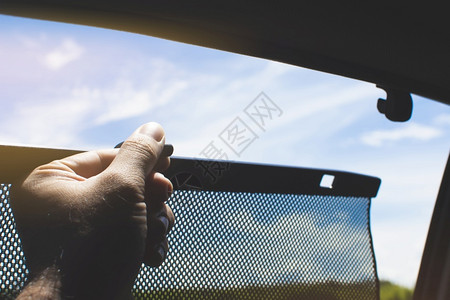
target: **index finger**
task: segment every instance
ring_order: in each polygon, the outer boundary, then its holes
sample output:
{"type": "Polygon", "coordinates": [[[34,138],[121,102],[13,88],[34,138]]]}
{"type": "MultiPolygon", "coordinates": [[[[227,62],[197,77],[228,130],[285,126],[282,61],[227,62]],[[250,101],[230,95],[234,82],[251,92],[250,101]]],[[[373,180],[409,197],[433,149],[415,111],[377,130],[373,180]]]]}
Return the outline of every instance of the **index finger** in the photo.
{"type": "Polygon", "coordinates": [[[69,170],[76,174],[85,178],[89,178],[99,174],[105,170],[109,166],[116,156],[118,152],[118,149],[103,149],[105,150],[90,151],[77,154],[67,157],[57,161],[62,164],[69,168],[69,170]]]}

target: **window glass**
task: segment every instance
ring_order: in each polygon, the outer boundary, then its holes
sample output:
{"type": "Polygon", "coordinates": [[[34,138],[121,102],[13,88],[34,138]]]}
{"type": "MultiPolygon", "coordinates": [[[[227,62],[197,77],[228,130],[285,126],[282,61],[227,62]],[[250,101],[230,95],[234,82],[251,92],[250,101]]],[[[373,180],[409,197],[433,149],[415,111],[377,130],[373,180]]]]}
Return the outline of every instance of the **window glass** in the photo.
{"type": "Polygon", "coordinates": [[[134,34],[103,29],[5,16],[0,16],[0,144],[29,145],[87,150],[112,147],[123,140],[140,124],[150,121],[160,122],[166,130],[167,142],[175,146],[175,156],[206,157],[212,153],[207,151],[212,145],[220,151],[221,158],[241,161],[343,170],[373,175],[382,178],[381,189],[372,206],[372,228],[380,278],[413,287],[415,282],[432,211],[450,146],[450,107],[415,95],[413,117],[408,123],[392,123],[376,111],[376,102],[379,97],[385,97],[385,93],[371,84],[275,62],[134,34]]]}

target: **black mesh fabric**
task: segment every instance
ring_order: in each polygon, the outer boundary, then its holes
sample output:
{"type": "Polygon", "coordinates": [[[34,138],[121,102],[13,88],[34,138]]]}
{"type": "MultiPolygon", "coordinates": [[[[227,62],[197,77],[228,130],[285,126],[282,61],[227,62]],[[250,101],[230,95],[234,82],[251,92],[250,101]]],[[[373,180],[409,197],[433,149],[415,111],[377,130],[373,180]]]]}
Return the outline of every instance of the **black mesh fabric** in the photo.
{"type": "Polygon", "coordinates": [[[0,225],[1,223],[0,233],[0,299],[14,299],[21,288],[25,285],[27,274],[28,273],[25,265],[24,256],[20,243],[20,240],[15,228],[15,224],[11,208],[9,204],[9,195],[10,185],[4,184],[0,184],[0,225]]]}
{"type": "MultiPolygon", "coordinates": [[[[176,224],[169,237],[170,251],[166,260],[160,268],[150,268],[143,265],[134,286],[134,296],[139,299],[378,299],[378,283],[369,224],[370,198],[364,197],[325,196],[261,193],[225,192],[194,190],[177,190],[168,201],[176,216],[176,224]]],[[[1,185],[1,229],[0,292],[5,299],[7,293],[17,291],[24,286],[27,273],[24,260],[9,204],[9,185],[1,185]]]]}

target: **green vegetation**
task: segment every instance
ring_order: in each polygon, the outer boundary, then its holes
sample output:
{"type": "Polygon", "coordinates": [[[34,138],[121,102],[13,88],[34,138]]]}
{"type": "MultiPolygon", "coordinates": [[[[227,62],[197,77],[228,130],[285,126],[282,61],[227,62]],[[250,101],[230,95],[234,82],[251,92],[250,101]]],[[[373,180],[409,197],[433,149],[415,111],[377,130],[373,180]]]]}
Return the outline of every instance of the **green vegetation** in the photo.
{"type": "MultiPolygon", "coordinates": [[[[134,291],[135,299],[219,299],[224,300],[257,299],[284,299],[288,300],[292,299],[323,300],[366,299],[371,299],[376,293],[374,284],[370,282],[366,283],[342,284],[334,282],[301,285],[296,284],[286,285],[260,286],[254,286],[234,288],[214,289],[197,288],[187,289],[168,289],[152,291],[134,291]]],[[[388,281],[380,281],[380,300],[412,300],[413,290],[392,283],[388,281]]],[[[18,291],[8,291],[4,290],[0,292],[0,299],[14,299],[17,295],[18,291]]]]}
{"type": "Polygon", "coordinates": [[[285,284],[266,286],[252,286],[231,288],[215,289],[198,288],[186,289],[170,289],[150,291],[135,291],[135,299],[213,299],[230,300],[253,299],[281,299],[292,300],[296,299],[315,300],[337,300],[372,299],[376,299],[376,289],[375,284],[371,282],[363,283],[348,283],[324,282],[326,283],[306,284],[301,285],[297,284],[285,284]]]}
{"type": "Polygon", "coordinates": [[[380,300],[411,300],[413,295],[413,290],[392,283],[388,281],[380,281],[380,300]]]}

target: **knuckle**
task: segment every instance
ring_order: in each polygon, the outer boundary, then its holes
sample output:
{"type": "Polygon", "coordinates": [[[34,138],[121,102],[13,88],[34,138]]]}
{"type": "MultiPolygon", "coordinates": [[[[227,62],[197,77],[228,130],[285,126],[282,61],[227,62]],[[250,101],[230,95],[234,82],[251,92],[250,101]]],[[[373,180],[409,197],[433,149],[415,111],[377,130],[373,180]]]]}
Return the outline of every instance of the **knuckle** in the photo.
{"type": "Polygon", "coordinates": [[[109,195],[113,198],[118,198],[115,200],[126,200],[130,202],[142,202],[144,198],[144,187],[145,183],[144,179],[138,176],[117,172],[109,172],[104,174],[103,186],[106,195],[109,195]]]}
{"type": "Polygon", "coordinates": [[[159,155],[158,150],[157,152],[158,146],[154,141],[149,138],[145,136],[137,136],[139,137],[135,137],[131,140],[129,140],[125,141],[121,148],[124,148],[131,151],[143,156],[148,157],[158,157],[159,155]]]}

